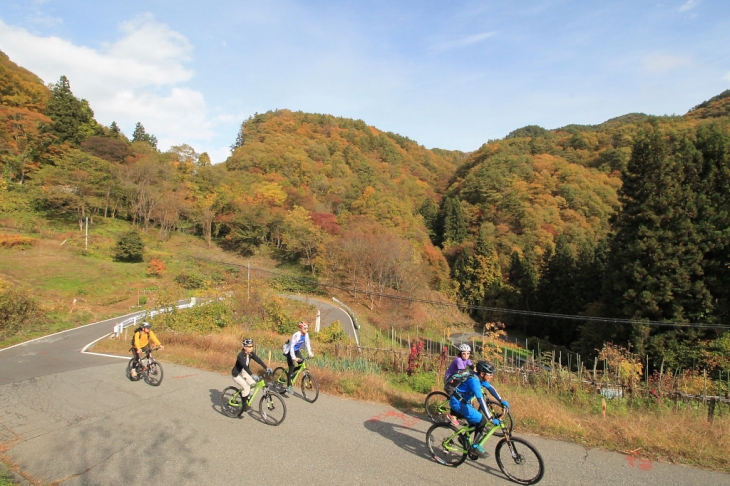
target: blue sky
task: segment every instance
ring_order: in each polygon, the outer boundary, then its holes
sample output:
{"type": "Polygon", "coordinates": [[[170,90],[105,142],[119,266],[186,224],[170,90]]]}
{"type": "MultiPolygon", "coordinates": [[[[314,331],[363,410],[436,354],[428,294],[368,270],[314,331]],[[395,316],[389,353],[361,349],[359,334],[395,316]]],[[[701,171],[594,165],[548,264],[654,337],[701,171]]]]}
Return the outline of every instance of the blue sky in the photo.
{"type": "Polygon", "coordinates": [[[555,128],[572,123],[595,124],[633,111],[657,115],[686,113],[691,107],[730,88],[730,2],[716,0],[638,1],[403,1],[345,1],[246,0],[196,1],[4,0],[0,15],[0,50],[50,84],[65,73],[75,94],[90,101],[98,121],[106,125],[115,120],[129,136],[138,120],[159,139],[161,150],[184,143],[209,153],[215,163],[225,160],[242,121],[256,112],[285,108],[359,119],[382,130],[396,132],[425,146],[470,151],[527,124],[555,128]]]}

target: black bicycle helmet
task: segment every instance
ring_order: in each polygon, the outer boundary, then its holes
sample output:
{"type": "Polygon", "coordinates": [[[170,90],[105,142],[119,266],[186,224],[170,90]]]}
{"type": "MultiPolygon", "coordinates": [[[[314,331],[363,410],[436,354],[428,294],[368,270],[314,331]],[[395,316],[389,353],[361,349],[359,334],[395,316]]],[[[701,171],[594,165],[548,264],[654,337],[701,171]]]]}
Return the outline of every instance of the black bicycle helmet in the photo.
{"type": "Polygon", "coordinates": [[[476,366],[476,371],[478,372],[482,372],[488,374],[493,374],[497,370],[496,369],[492,364],[487,361],[483,360],[479,360],[476,366]]]}
{"type": "Polygon", "coordinates": [[[242,346],[253,346],[253,340],[249,338],[245,338],[247,339],[243,339],[242,344],[242,346]]]}

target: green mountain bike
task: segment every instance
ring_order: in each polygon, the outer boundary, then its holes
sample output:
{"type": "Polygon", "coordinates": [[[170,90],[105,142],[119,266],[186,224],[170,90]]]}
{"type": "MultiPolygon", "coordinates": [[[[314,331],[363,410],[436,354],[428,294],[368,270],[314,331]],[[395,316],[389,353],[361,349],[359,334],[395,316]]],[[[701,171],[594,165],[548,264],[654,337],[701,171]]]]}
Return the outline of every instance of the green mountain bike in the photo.
{"type": "MultiPolygon", "coordinates": [[[[311,403],[315,402],[318,398],[319,394],[319,388],[316,378],[311,374],[305,362],[311,358],[306,358],[295,369],[295,373],[292,379],[292,386],[294,386],[301,376],[301,387],[302,397],[307,401],[311,403]]],[[[287,370],[282,367],[277,367],[273,373],[273,383],[278,393],[286,393],[287,385],[287,370]]]]}
{"type": "Polygon", "coordinates": [[[267,386],[266,382],[263,377],[255,376],[256,383],[251,387],[251,391],[248,397],[243,397],[239,388],[234,386],[227,387],[221,394],[221,407],[224,414],[230,417],[239,417],[245,409],[250,409],[255,397],[261,392],[262,393],[259,403],[258,410],[264,422],[270,425],[276,426],[282,423],[286,416],[286,406],[283,399],[271,386],[267,386]]]}
{"type": "MultiPolygon", "coordinates": [[[[449,423],[446,415],[450,412],[449,397],[444,391],[433,391],[427,395],[424,404],[425,410],[430,420],[434,423],[449,423]]],[[[502,404],[487,398],[488,392],[483,386],[482,390],[485,396],[485,401],[493,417],[498,418],[505,424],[510,435],[513,430],[513,420],[509,410],[505,408],[502,404]]],[[[498,437],[504,436],[501,430],[498,430],[493,434],[498,437]]]]}
{"type": "MultiPolygon", "coordinates": [[[[524,439],[511,436],[505,423],[500,420],[500,425],[487,424],[490,428],[478,443],[482,445],[493,435],[500,430],[504,437],[497,444],[495,450],[495,457],[500,470],[511,480],[522,485],[531,485],[540,481],[544,474],[544,462],[536,448],[524,439]]],[[[430,427],[426,434],[426,441],[429,451],[434,459],[441,464],[450,467],[456,467],[464,462],[467,457],[473,460],[480,458],[472,449],[475,427],[466,425],[457,428],[449,423],[436,423],[430,427]]]]}

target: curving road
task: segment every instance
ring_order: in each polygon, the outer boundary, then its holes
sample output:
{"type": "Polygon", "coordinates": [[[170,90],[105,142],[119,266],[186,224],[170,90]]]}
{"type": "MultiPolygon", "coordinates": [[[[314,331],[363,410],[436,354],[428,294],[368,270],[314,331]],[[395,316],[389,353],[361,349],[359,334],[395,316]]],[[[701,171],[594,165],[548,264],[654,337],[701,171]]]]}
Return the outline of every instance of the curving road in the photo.
{"type": "MultiPolygon", "coordinates": [[[[230,419],[219,413],[218,400],[219,391],[233,382],[227,376],[165,363],[165,379],[160,387],[151,387],[142,382],[129,382],[124,376],[126,359],[80,354],[85,345],[109,332],[114,321],[106,321],[36,340],[0,351],[0,455],[30,479],[41,484],[86,485],[135,484],[227,485],[234,484],[284,484],[405,485],[512,484],[503,477],[492,457],[475,462],[469,461],[454,470],[438,465],[428,457],[423,437],[429,424],[417,416],[403,413],[391,407],[321,395],[319,401],[310,405],[297,396],[286,397],[288,416],[280,427],[271,427],[260,422],[255,412],[248,412],[240,419],[230,419]]],[[[697,484],[730,485],[730,476],[696,469],[644,461],[619,454],[585,449],[577,445],[531,437],[531,441],[541,450],[548,468],[543,485],[674,485],[697,484]]]]}

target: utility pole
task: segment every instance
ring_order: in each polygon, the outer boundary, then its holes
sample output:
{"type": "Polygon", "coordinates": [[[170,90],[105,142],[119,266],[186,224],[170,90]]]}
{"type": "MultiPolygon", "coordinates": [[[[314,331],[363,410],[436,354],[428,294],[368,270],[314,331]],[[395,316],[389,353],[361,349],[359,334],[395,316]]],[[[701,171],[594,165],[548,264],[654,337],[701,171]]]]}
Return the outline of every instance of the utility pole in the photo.
{"type": "Polygon", "coordinates": [[[88,215],[86,218],[86,229],[85,246],[85,250],[88,250],[88,215]]]}

